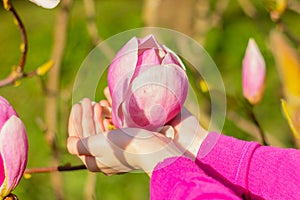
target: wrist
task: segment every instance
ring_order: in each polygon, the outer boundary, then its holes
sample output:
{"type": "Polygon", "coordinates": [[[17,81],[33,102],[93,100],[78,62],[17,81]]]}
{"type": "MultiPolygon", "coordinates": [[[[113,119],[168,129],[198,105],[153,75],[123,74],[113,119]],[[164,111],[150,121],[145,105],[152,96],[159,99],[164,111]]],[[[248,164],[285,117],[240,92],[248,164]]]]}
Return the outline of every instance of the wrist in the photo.
{"type": "Polygon", "coordinates": [[[183,123],[181,127],[177,128],[174,140],[175,144],[184,152],[184,156],[185,156],[193,160],[195,160],[196,157],[201,145],[207,136],[208,135],[208,131],[203,128],[199,123],[196,117],[193,116],[189,118],[189,123],[184,124],[183,123]]]}
{"type": "Polygon", "coordinates": [[[136,162],[136,167],[143,170],[146,173],[150,176],[151,176],[152,172],[157,165],[158,163],[162,162],[166,159],[171,157],[180,156],[181,156],[185,153],[179,149],[174,143],[173,140],[170,139],[163,136],[163,137],[159,134],[155,135],[154,136],[152,132],[152,138],[147,141],[143,141],[146,143],[136,146],[136,150],[138,157],[139,158],[135,160],[136,162]]]}
{"type": "Polygon", "coordinates": [[[207,137],[209,133],[204,129],[200,126],[199,126],[192,140],[190,145],[187,147],[187,151],[185,151],[185,156],[191,158],[189,159],[195,160],[197,156],[199,150],[206,137],[207,137]]]}

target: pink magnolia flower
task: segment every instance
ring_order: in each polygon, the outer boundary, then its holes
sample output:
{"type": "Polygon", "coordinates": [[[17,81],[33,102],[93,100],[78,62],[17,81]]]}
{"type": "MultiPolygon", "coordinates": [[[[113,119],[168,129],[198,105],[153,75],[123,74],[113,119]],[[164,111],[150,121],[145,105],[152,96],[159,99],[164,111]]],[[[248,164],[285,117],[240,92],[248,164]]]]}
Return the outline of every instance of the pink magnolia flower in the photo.
{"type": "Polygon", "coordinates": [[[113,60],[108,71],[108,84],[112,98],[112,116],[113,122],[118,128],[125,127],[135,127],[144,128],[150,130],[156,130],[176,116],[181,109],[187,96],[188,86],[188,80],[185,71],[185,67],[179,57],[173,52],[165,46],[158,43],[152,34],[148,36],[140,39],[135,37],[126,43],[119,51],[113,60]]]}
{"type": "Polygon", "coordinates": [[[38,5],[39,6],[49,9],[51,9],[55,7],[59,4],[60,0],[29,0],[32,2],[38,5]]]}
{"type": "Polygon", "coordinates": [[[23,175],[27,163],[28,151],[28,144],[26,132],[25,128],[22,122],[18,117],[14,109],[10,105],[7,100],[0,96],[0,199],[2,199],[6,196],[16,187],[20,180],[23,175]]]}
{"type": "Polygon", "coordinates": [[[251,38],[248,43],[248,44],[245,55],[243,60],[242,77],[243,94],[246,99],[252,104],[256,104],[261,100],[264,90],[265,77],[266,71],[265,62],[263,57],[255,41],[251,38]]]}

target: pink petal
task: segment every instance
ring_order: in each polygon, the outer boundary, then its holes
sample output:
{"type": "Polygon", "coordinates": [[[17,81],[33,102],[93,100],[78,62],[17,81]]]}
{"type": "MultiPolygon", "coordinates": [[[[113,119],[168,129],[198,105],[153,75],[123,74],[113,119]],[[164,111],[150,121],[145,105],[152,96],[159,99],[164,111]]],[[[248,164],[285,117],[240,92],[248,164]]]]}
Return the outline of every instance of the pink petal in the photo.
{"type": "Polygon", "coordinates": [[[245,98],[249,100],[252,104],[255,104],[259,102],[262,96],[264,88],[264,85],[266,70],[264,59],[260,52],[258,47],[253,39],[250,39],[248,44],[243,62],[242,76],[243,80],[243,94],[245,98]]]}
{"type": "Polygon", "coordinates": [[[127,79],[131,79],[134,73],[138,59],[138,41],[136,37],[134,37],[129,41],[119,50],[117,54],[114,58],[108,70],[108,84],[111,94],[112,94],[119,80],[126,78],[127,79]]]}
{"type": "Polygon", "coordinates": [[[123,46],[118,52],[114,58],[108,70],[108,84],[111,96],[112,96],[112,118],[114,125],[118,127],[123,127],[120,119],[118,118],[122,117],[118,113],[119,107],[122,102],[127,91],[132,77],[135,72],[138,59],[138,40],[135,36],[123,46]]]}
{"type": "Polygon", "coordinates": [[[1,152],[0,155],[0,192],[1,194],[2,185],[5,179],[5,178],[4,163],[2,157],[1,152]]]}
{"type": "Polygon", "coordinates": [[[138,38],[139,49],[147,49],[151,48],[160,49],[162,48],[161,45],[160,45],[152,34],[149,35],[143,38],[139,39],[138,38]]]}
{"type": "Polygon", "coordinates": [[[130,92],[126,97],[122,106],[122,111],[124,115],[124,125],[130,127],[141,127],[150,130],[155,130],[163,125],[177,115],[183,105],[187,95],[188,87],[188,82],[186,74],[179,66],[175,65],[162,66],[158,65],[158,66],[142,67],[139,76],[134,79],[132,83],[130,92]]]}
{"type": "Polygon", "coordinates": [[[169,63],[174,62],[174,64],[175,64],[179,65],[182,69],[186,70],[185,66],[177,54],[167,47],[168,46],[163,45],[163,48],[167,53],[163,61],[162,60],[162,64],[171,64],[169,63]]]}
{"type": "Polygon", "coordinates": [[[138,61],[137,66],[144,65],[159,65],[161,62],[161,60],[158,54],[157,49],[153,48],[148,49],[144,50],[144,52],[138,56],[138,61]]]}
{"type": "MultiPolygon", "coordinates": [[[[142,65],[159,65],[161,62],[161,60],[158,54],[158,50],[154,48],[150,48],[143,51],[143,53],[139,54],[138,58],[137,67],[138,68],[142,65]]],[[[133,77],[134,78],[139,73],[135,73],[133,77]]]]}
{"type": "Polygon", "coordinates": [[[17,116],[17,114],[13,108],[9,103],[7,100],[0,96],[0,132],[5,122],[13,115],[17,116]]]}
{"type": "Polygon", "coordinates": [[[129,89],[129,85],[128,87],[130,81],[128,78],[124,77],[118,82],[113,92],[111,93],[112,101],[112,120],[114,125],[118,128],[124,127],[123,126],[123,113],[121,109],[121,105],[122,105],[124,99],[125,99],[129,89]]]}
{"type": "Polygon", "coordinates": [[[7,190],[13,190],[16,186],[20,180],[23,175],[24,171],[26,167],[28,155],[28,144],[26,132],[25,128],[21,120],[17,116],[12,116],[4,125],[0,133],[0,151],[3,157],[4,164],[7,171],[6,177],[8,182],[7,190]]]}
{"type": "Polygon", "coordinates": [[[177,59],[177,58],[173,56],[174,55],[168,52],[162,61],[162,65],[175,64],[179,66],[180,66],[180,64],[177,59]]]}
{"type": "Polygon", "coordinates": [[[143,52],[149,49],[155,49],[157,55],[159,59],[159,61],[160,63],[163,57],[164,57],[166,52],[165,52],[163,48],[157,41],[153,35],[152,34],[140,39],[138,39],[139,43],[139,50],[138,55],[145,53],[143,52]]]}
{"type": "Polygon", "coordinates": [[[159,64],[160,59],[155,51],[148,48],[158,48],[160,44],[158,44],[153,36],[149,35],[149,36],[141,39],[133,38],[129,41],[119,50],[117,54],[114,58],[109,68],[108,73],[108,84],[112,98],[112,119],[114,123],[117,127],[123,127],[122,120],[122,111],[120,110],[120,106],[128,91],[129,85],[134,78],[139,72],[139,67],[136,66],[138,65],[159,64]],[[138,58],[138,53],[142,54],[138,58]],[[139,50],[142,49],[143,51],[139,50]]]}
{"type": "MultiPolygon", "coordinates": [[[[123,107],[127,105],[125,103],[132,94],[131,84],[135,83],[136,79],[140,80],[140,73],[149,67],[160,66],[163,58],[165,64],[173,67],[170,68],[177,68],[177,72],[183,73],[186,80],[185,84],[183,84],[183,88],[187,85],[187,81],[185,73],[182,69],[186,69],[177,55],[167,48],[163,48],[156,40],[153,35],[149,35],[144,38],[138,39],[134,37],[128,42],[125,45],[117,54],[109,68],[108,73],[108,83],[112,99],[112,119],[114,124],[119,128],[126,126],[129,123],[125,116],[129,110],[123,107]],[[167,56],[165,52],[169,52],[167,56]]],[[[152,117],[150,120],[149,115],[155,116],[162,115],[165,109],[158,104],[158,106],[152,106],[152,110],[147,114],[150,121],[148,123],[146,118],[144,116],[142,124],[161,124],[161,120],[152,117]]],[[[150,73],[151,81],[157,82],[157,79],[162,79],[158,81],[164,81],[173,76],[175,74],[166,74],[166,72],[161,74],[159,70],[150,73]],[[160,74],[158,77],[157,74],[160,74]]],[[[166,111],[165,120],[169,120],[171,116],[175,115],[172,109],[166,111]]],[[[179,80],[172,80],[174,85],[181,87],[179,84],[183,82],[180,77],[179,80]]],[[[180,108],[184,102],[177,101],[177,107],[180,108]]],[[[132,99],[131,103],[133,106],[135,102],[132,99]]],[[[141,104],[140,100],[138,100],[137,104],[141,104]]],[[[158,86],[151,86],[152,89],[158,86]]],[[[186,95],[180,94],[183,95],[185,101],[186,95]]],[[[168,92],[163,95],[168,96],[168,92]]],[[[140,111],[137,115],[141,115],[140,111]]],[[[184,92],[187,93],[187,88],[184,92]]],[[[162,90],[161,88],[155,88],[162,90]]],[[[174,99],[170,100],[174,102],[174,99]]]]}
{"type": "Polygon", "coordinates": [[[118,81],[117,85],[115,85],[115,89],[114,90],[111,94],[112,94],[112,105],[113,103],[112,112],[112,118],[115,125],[115,126],[119,127],[123,127],[124,126],[123,121],[124,123],[123,116],[123,112],[120,106],[121,106],[122,102],[126,96],[128,92],[130,92],[129,88],[128,88],[130,83],[139,75],[141,66],[145,67],[149,66],[158,65],[160,64],[160,59],[158,55],[157,54],[157,50],[152,48],[153,49],[148,49],[143,52],[142,55],[138,56],[138,62],[133,75],[132,76],[130,80],[129,81],[129,77],[125,76],[120,78],[118,81]]]}

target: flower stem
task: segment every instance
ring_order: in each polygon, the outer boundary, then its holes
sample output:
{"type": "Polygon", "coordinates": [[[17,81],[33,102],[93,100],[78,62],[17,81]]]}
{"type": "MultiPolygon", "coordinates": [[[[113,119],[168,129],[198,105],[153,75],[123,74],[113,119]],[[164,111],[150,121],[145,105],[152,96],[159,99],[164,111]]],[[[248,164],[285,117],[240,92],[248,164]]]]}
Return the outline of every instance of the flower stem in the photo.
{"type": "Polygon", "coordinates": [[[269,144],[267,143],[265,134],[262,128],[255,115],[254,111],[254,107],[255,106],[251,105],[251,109],[249,111],[249,115],[251,119],[257,127],[260,135],[261,136],[262,144],[265,146],[269,146],[269,144]]]}
{"type": "Polygon", "coordinates": [[[288,38],[297,45],[299,46],[300,45],[300,41],[296,36],[291,33],[284,22],[280,17],[276,22],[276,24],[278,28],[281,32],[285,33],[288,38]]]}

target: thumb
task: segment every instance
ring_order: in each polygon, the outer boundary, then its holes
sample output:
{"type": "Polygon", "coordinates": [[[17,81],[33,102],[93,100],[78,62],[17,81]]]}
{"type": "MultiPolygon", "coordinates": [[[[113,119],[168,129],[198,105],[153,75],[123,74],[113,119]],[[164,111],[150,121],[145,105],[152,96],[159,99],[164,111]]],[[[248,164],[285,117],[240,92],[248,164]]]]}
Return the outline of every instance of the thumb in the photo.
{"type": "Polygon", "coordinates": [[[175,134],[175,129],[171,126],[169,125],[167,125],[163,127],[162,128],[159,132],[168,138],[173,139],[174,139],[176,132],[175,134]]]}

